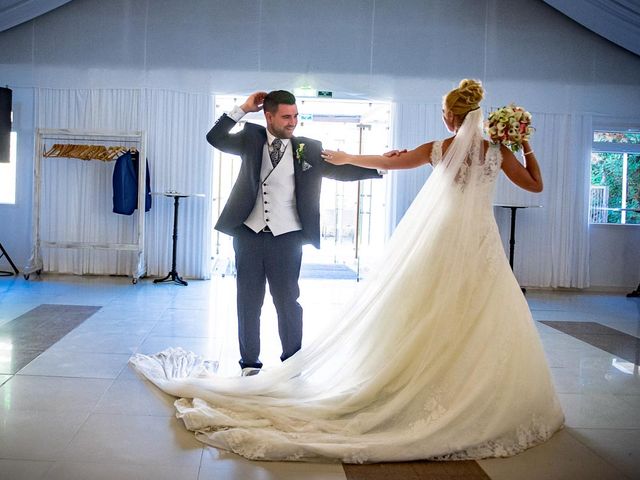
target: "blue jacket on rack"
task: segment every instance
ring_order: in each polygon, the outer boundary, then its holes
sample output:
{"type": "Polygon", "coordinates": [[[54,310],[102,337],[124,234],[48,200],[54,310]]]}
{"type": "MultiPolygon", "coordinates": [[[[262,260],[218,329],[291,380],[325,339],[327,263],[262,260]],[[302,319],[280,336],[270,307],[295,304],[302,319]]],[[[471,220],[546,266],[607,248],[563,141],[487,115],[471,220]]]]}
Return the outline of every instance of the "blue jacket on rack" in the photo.
{"type": "MultiPolygon", "coordinates": [[[[117,158],[113,174],[113,212],[118,214],[131,215],[137,208],[138,184],[139,156],[139,152],[127,152],[117,158]]],[[[147,162],[146,175],[146,180],[145,211],[149,211],[151,207],[150,181],[149,166],[147,162]]]]}

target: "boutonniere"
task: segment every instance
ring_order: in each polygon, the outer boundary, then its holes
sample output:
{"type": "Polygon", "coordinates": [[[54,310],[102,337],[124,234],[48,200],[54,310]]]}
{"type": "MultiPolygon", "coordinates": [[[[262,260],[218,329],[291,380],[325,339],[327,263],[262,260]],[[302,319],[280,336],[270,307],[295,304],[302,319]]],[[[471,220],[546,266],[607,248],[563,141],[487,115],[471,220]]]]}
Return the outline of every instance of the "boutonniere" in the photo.
{"type": "Polygon", "coordinates": [[[303,171],[305,171],[313,167],[305,160],[305,143],[300,143],[297,148],[296,151],[296,157],[298,161],[301,166],[303,171]]]}

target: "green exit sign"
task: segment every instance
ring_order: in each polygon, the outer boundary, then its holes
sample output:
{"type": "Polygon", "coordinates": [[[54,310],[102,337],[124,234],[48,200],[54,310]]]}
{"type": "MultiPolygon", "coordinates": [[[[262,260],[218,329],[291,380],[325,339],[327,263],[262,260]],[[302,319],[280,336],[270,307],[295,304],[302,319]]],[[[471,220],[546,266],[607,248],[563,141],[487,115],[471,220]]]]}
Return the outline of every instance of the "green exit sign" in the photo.
{"type": "Polygon", "coordinates": [[[318,91],[317,96],[320,97],[331,98],[332,96],[332,91],[318,91]]]}

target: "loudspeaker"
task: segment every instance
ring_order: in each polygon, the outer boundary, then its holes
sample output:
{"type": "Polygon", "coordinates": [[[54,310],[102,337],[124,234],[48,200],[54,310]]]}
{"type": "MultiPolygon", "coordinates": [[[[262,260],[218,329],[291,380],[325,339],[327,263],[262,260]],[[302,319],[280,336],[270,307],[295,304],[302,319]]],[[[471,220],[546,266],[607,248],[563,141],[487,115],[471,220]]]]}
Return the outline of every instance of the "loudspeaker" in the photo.
{"type": "Polygon", "coordinates": [[[12,118],[11,120],[12,104],[12,90],[4,87],[0,87],[0,163],[8,163],[10,160],[10,137],[12,118]]]}

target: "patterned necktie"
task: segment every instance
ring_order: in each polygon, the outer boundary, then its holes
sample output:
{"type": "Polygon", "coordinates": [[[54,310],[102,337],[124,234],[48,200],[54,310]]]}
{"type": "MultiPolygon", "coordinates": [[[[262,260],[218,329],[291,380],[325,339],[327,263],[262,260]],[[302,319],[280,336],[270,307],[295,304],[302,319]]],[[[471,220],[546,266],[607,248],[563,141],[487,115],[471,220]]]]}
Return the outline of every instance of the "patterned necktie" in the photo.
{"type": "Polygon", "coordinates": [[[281,152],[282,142],[279,138],[275,138],[272,142],[271,146],[270,157],[273,168],[275,168],[281,159],[284,152],[281,152]]]}

